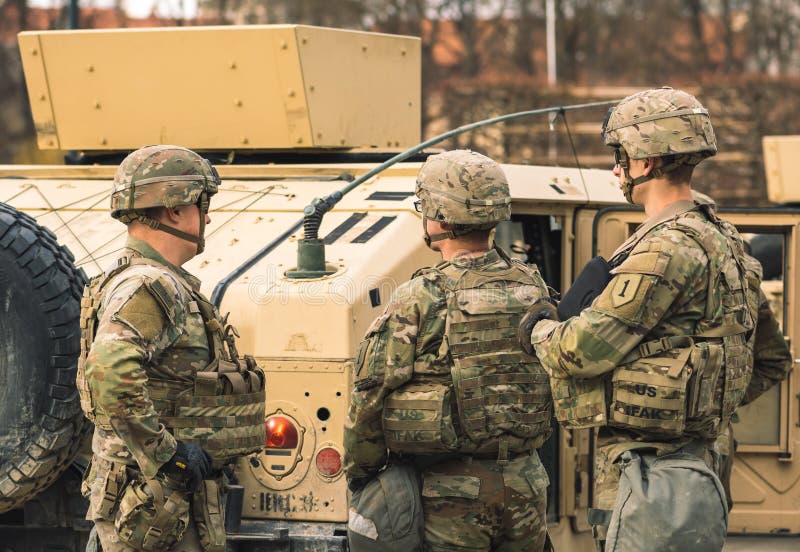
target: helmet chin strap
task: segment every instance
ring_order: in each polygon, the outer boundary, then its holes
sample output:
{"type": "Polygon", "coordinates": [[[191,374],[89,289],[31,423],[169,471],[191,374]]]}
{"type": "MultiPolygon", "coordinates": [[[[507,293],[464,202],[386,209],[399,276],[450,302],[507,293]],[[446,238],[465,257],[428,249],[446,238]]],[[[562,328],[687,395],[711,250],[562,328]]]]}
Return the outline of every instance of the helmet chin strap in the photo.
{"type": "Polygon", "coordinates": [[[451,230],[441,233],[430,235],[427,230],[427,218],[424,212],[422,216],[423,226],[423,231],[424,235],[423,240],[430,249],[431,243],[448,239],[453,239],[471,232],[472,230],[468,229],[460,232],[453,230],[451,230]]]}
{"type": "Polygon", "coordinates": [[[205,245],[204,233],[205,231],[205,218],[209,209],[209,201],[207,192],[202,192],[198,205],[200,213],[199,230],[199,234],[195,236],[164,224],[143,214],[134,212],[126,217],[130,220],[135,220],[155,230],[162,231],[189,242],[196,244],[196,254],[198,255],[204,251],[205,245]]]}
{"type": "Polygon", "coordinates": [[[632,196],[634,187],[649,180],[653,179],[652,172],[648,175],[643,175],[634,179],[630,177],[629,168],[623,168],[625,179],[623,182],[623,191],[626,201],[631,204],[635,204],[632,196]]]}
{"type": "Polygon", "coordinates": [[[631,204],[635,204],[632,197],[634,187],[638,185],[653,179],[658,178],[680,167],[683,163],[677,162],[673,162],[661,167],[652,169],[649,174],[640,176],[635,178],[631,178],[629,170],[629,167],[623,167],[623,172],[625,179],[623,182],[623,191],[626,201],[631,204]]]}

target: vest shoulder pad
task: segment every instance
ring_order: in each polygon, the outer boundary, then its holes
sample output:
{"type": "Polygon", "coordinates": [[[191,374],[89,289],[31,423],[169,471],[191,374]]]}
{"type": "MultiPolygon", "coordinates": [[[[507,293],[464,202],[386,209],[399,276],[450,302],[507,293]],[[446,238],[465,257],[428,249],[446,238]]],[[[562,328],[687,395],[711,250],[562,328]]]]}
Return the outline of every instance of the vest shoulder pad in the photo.
{"type": "Polygon", "coordinates": [[[684,217],[688,224],[683,224],[679,218],[669,224],[661,226],[656,232],[644,239],[631,251],[631,255],[642,252],[659,250],[669,255],[679,255],[682,249],[700,249],[705,252],[707,240],[723,239],[716,225],[707,221],[702,221],[692,217],[684,217]]]}
{"type": "Polygon", "coordinates": [[[173,324],[179,317],[189,299],[185,297],[186,292],[175,276],[165,267],[163,268],[147,264],[139,264],[130,266],[115,276],[107,287],[108,291],[106,295],[115,293],[116,290],[125,289],[127,293],[133,295],[143,288],[147,290],[148,294],[157,302],[166,318],[173,324]]]}
{"type": "Polygon", "coordinates": [[[437,303],[443,300],[445,287],[444,283],[447,278],[444,274],[434,268],[425,268],[415,272],[415,276],[398,287],[393,294],[392,303],[397,307],[409,304],[420,304],[423,302],[437,303]]]}

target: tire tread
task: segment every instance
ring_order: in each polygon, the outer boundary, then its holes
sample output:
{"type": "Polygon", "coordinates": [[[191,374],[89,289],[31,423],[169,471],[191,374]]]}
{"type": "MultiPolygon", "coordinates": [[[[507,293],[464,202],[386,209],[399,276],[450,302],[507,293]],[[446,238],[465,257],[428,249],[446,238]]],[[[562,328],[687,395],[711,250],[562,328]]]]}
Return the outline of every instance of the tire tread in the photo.
{"type": "Polygon", "coordinates": [[[39,383],[48,386],[42,411],[26,442],[16,451],[0,458],[0,513],[17,507],[36,495],[58,478],[70,464],[82,446],[91,428],[81,412],[75,381],[80,344],[78,322],[79,318],[81,293],[86,280],[85,271],[73,267],[74,257],[67,247],[58,244],[56,237],[51,231],[37,224],[35,219],[0,202],[0,248],[15,257],[18,266],[30,277],[32,299],[31,304],[40,310],[48,324],[50,360],[48,370],[48,381],[39,383]]]}

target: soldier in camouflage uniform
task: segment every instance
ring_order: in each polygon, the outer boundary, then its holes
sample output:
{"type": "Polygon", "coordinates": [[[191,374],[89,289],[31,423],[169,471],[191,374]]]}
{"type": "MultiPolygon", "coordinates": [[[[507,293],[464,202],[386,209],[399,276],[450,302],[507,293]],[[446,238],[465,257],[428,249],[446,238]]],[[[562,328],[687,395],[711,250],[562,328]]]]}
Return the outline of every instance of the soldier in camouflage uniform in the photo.
{"type": "Polygon", "coordinates": [[[614,148],[616,159],[614,171],[629,202],[643,206],[649,218],[617,251],[610,261],[612,280],[594,302],[578,316],[560,322],[548,319],[548,311],[535,304],[529,312],[536,322],[530,340],[551,379],[557,418],[567,428],[598,427],[595,466],[594,509],[589,513],[601,550],[607,538],[607,549],[664,551],[721,550],[727,523],[726,499],[716,474],[719,459],[714,440],[727,428],[732,414],[744,398],[752,371],[752,340],[758,309],[760,270],[746,258],[741,237],[732,226],[718,218],[712,206],[692,198],[691,177],[694,166],[718,150],[708,113],[694,97],[681,91],[663,88],[633,94],[610,110],[602,129],[606,144],[614,148]]]}
{"type": "Polygon", "coordinates": [[[174,146],[148,146],[131,153],[117,169],[111,199],[112,216],[128,225],[127,245],[109,269],[88,283],[82,303],[82,348],[77,380],[83,411],[95,425],[92,462],[82,489],[91,502],[86,518],[95,522],[95,531],[105,552],[136,550],[224,551],[225,541],[223,521],[221,468],[238,455],[258,450],[264,444],[264,376],[249,356],[239,360],[230,327],[199,291],[200,282],[180,266],[202,251],[210,197],[218,191],[219,177],[209,162],[192,151],[174,146]]]}
{"type": "MultiPolygon", "coordinates": [[[[425,550],[543,550],[546,542],[546,491],[549,479],[536,451],[550,434],[551,401],[545,373],[535,358],[522,352],[515,339],[516,327],[528,303],[549,294],[537,269],[511,259],[501,250],[489,246],[491,228],[510,217],[510,198],[506,177],[497,162],[475,152],[458,150],[429,157],[417,179],[417,210],[422,213],[426,244],[443,256],[443,263],[416,272],[412,279],[398,288],[384,313],[373,322],[360,349],[355,368],[355,380],[345,432],[345,467],[351,490],[359,490],[388,464],[411,463],[421,474],[425,550]]],[[[350,531],[380,539],[375,520],[365,520],[361,512],[351,512],[350,531]]]]}

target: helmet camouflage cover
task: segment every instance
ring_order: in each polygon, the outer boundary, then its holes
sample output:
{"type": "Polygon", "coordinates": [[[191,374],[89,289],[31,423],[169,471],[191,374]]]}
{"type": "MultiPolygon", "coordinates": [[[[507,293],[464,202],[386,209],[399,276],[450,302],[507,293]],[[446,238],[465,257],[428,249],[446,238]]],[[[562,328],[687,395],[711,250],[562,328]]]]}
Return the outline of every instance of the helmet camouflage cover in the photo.
{"type": "Polygon", "coordinates": [[[196,204],[204,191],[208,198],[217,192],[220,181],[217,172],[208,161],[193,151],[182,147],[170,145],[154,145],[141,148],[128,155],[119,166],[115,174],[111,198],[111,216],[127,222],[125,213],[156,207],[173,207],[196,204]]]}
{"type": "Polygon", "coordinates": [[[509,187],[505,174],[497,162],[481,154],[468,150],[454,150],[431,156],[425,162],[418,175],[416,187],[416,194],[422,202],[422,213],[426,218],[448,224],[490,228],[503,221],[509,220],[511,212],[509,187]]]}
{"type": "Polygon", "coordinates": [[[610,110],[604,122],[602,131],[606,146],[623,147],[630,158],[641,159],[671,155],[678,155],[684,164],[694,165],[717,152],[716,138],[707,111],[695,97],[685,92],[666,87],[642,91],[627,97],[610,110]]]}

